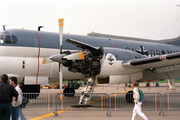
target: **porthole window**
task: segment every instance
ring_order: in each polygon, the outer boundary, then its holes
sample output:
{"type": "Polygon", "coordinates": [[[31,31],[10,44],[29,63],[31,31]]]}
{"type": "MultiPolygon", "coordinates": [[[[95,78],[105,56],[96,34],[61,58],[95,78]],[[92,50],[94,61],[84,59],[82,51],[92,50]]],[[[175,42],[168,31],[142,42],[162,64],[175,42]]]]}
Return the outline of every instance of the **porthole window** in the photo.
{"type": "Polygon", "coordinates": [[[163,54],[165,54],[165,50],[163,48],[162,53],[163,54]]]}
{"type": "Polygon", "coordinates": [[[155,52],[152,48],[151,50],[151,57],[154,57],[155,56],[155,52]]]}
{"type": "Polygon", "coordinates": [[[159,55],[160,55],[160,51],[158,50],[156,50],[156,54],[159,55]]]}
{"type": "Polygon", "coordinates": [[[130,48],[128,47],[125,48],[126,50],[130,50],[130,48]]]}

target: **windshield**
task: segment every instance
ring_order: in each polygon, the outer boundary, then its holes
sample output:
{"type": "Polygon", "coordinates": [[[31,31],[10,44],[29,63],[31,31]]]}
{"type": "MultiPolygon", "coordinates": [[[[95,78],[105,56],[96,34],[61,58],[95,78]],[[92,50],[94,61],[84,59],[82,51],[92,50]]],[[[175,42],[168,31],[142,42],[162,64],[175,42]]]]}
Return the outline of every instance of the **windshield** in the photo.
{"type": "Polygon", "coordinates": [[[0,43],[3,43],[3,39],[4,35],[0,35],[0,43]]]}
{"type": "Polygon", "coordinates": [[[13,35],[0,35],[0,43],[16,43],[17,41],[17,37],[13,35]]]}

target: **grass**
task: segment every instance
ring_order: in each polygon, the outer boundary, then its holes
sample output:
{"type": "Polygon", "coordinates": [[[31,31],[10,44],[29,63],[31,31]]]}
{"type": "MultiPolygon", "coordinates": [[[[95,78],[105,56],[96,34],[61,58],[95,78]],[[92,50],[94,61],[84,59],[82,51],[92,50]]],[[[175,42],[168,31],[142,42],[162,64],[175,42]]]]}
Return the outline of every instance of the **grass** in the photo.
{"type": "MultiPolygon", "coordinates": [[[[168,81],[166,80],[162,80],[164,81],[156,81],[159,83],[168,83],[168,81]]],[[[175,81],[175,83],[180,83],[180,78],[176,78],[175,81]]],[[[63,84],[68,84],[69,81],[63,81],[63,84]]],[[[84,84],[84,80],[81,80],[81,83],[84,84]]],[[[49,84],[54,84],[54,82],[50,82],[49,84]]],[[[55,84],[59,84],[59,82],[55,82],[55,84]]],[[[154,81],[150,82],[150,83],[154,83],[152,82],[154,81]]],[[[98,84],[98,80],[97,83],[95,84],[98,84]]],[[[80,81],[77,82],[80,83],[80,81]]]]}
{"type": "MultiPolygon", "coordinates": [[[[168,81],[166,80],[162,80],[164,81],[156,81],[159,83],[168,83],[168,81]]],[[[175,78],[175,83],[180,83],[180,78],[176,79],[175,78]]],[[[151,81],[150,83],[152,83],[151,81]]]]}

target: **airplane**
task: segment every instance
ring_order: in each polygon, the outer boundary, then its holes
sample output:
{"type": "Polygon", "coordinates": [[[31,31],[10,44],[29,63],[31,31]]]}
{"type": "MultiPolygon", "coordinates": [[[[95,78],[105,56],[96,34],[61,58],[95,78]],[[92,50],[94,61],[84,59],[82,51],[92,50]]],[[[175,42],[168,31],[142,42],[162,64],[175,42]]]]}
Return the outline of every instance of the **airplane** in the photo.
{"type": "MultiPolygon", "coordinates": [[[[180,77],[180,37],[175,38],[173,39],[157,40],[144,39],[120,36],[109,35],[96,33],[90,33],[85,36],[81,35],[63,34],[63,23],[61,19],[59,20],[59,27],[60,31],[59,33],[47,32],[36,30],[14,29],[4,30],[0,32],[0,62],[1,64],[0,75],[5,73],[11,76],[17,76],[19,84],[24,81],[23,92],[28,93],[40,93],[40,83],[46,81],[58,81],[60,78],[64,80],[83,79],[87,84],[82,93],[83,96],[88,93],[92,93],[94,89],[96,81],[100,84],[119,84],[130,83],[134,81],[149,80],[157,80],[168,79],[169,87],[173,90],[175,90],[175,84],[174,79],[180,77]]],[[[75,93],[73,84],[63,90],[63,93],[75,93]]],[[[85,99],[84,104],[87,104],[90,99],[85,99]]],[[[82,96],[79,104],[83,104],[83,97],[82,96]]]]}

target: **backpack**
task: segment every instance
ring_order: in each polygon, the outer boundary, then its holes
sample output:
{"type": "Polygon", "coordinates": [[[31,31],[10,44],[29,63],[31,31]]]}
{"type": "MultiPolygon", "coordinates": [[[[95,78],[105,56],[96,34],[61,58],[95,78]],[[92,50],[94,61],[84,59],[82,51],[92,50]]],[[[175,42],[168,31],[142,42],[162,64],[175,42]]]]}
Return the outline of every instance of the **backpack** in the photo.
{"type": "Polygon", "coordinates": [[[139,102],[143,102],[144,96],[144,94],[142,90],[141,89],[140,90],[138,86],[139,94],[139,102]]]}
{"type": "Polygon", "coordinates": [[[22,97],[22,104],[19,106],[22,108],[26,106],[29,102],[29,101],[26,97],[22,97]]]}

